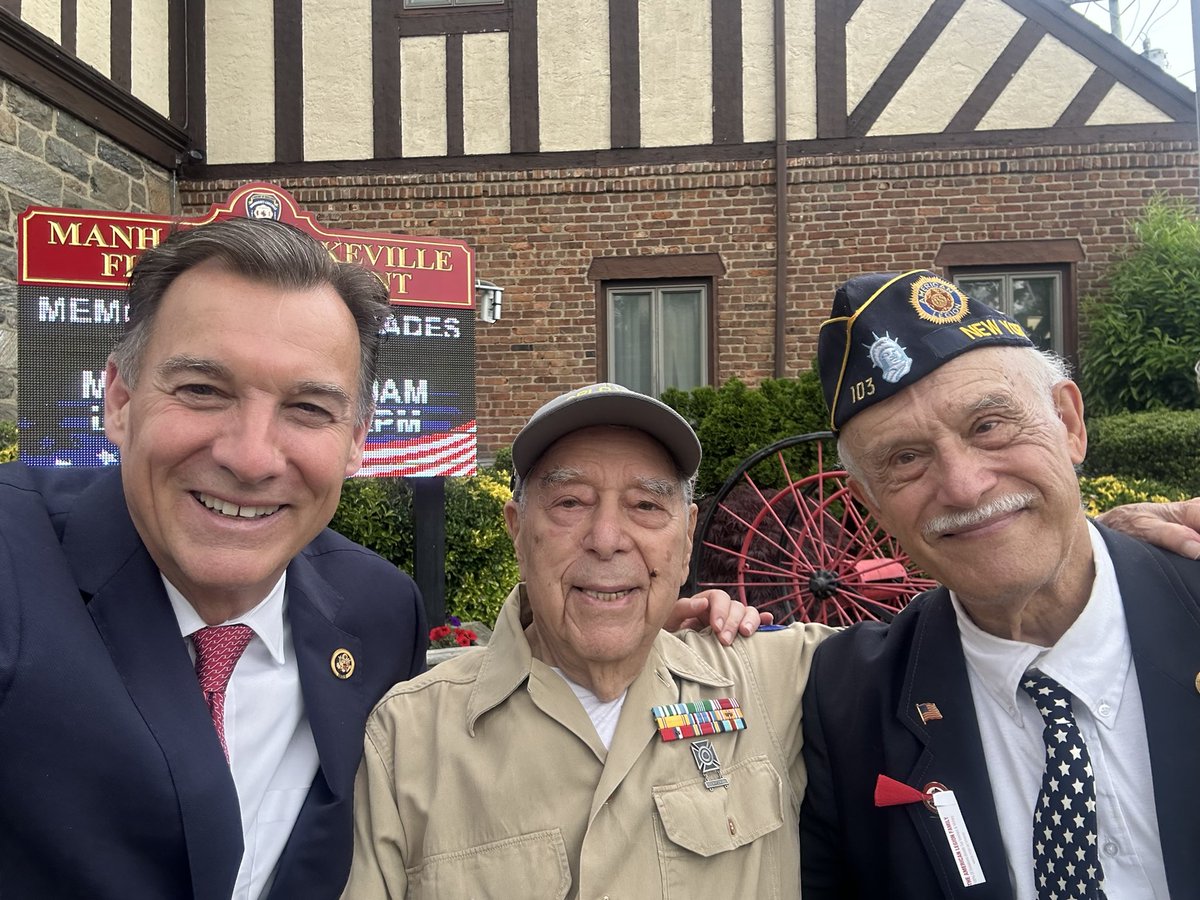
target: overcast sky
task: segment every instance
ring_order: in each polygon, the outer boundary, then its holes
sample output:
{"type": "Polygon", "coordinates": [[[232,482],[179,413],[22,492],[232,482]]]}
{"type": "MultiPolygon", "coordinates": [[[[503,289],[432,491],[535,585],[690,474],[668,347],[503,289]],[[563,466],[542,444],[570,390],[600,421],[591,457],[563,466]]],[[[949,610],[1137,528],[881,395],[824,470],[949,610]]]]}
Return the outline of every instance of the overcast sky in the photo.
{"type": "MultiPolygon", "coordinates": [[[[1193,62],[1191,11],[1192,0],[1119,0],[1120,18],[1124,41],[1140,53],[1143,48],[1143,42],[1148,36],[1151,48],[1164,50],[1167,55],[1167,72],[1194,90],[1196,81],[1193,62]]],[[[1090,0],[1090,2],[1074,4],[1073,8],[1106,30],[1110,30],[1110,0],[1090,0]]]]}

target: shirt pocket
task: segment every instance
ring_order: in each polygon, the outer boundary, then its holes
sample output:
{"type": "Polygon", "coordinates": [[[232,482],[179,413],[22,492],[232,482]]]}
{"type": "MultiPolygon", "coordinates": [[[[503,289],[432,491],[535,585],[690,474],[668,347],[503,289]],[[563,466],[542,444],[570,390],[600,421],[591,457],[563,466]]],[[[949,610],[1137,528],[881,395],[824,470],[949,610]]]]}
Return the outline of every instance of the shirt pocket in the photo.
{"type": "MultiPolygon", "coordinates": [[[[786,875],[779,870],[782,845],[777,838],[784,823],[784,785],[779,773],[766,756],[757,756],[721,769],[721,775],[729,780],[728,786],[708,790],[702,777],[652,789],[658,816],[657,836],[663,888],[665,897],[691,896],[688,886],[703,883],[709,895],[750,896],[743,891],[767,890],[755,896],[776,896],[776,890],[767,886],[786,883],[786,875]]],[[[794,876],[798,888],[798,872],[794,876]]]]}
{"type": "Polygon", "coordinates": [[[432,900],[436,898],[453,898],[465,900],[518,896],[532,900],[563,900],[572,885],[565,844],[559,829],[551,829],[512,837],[466,849],[429,856],[420,865],[407,870],[409,900],[432,900]]]}

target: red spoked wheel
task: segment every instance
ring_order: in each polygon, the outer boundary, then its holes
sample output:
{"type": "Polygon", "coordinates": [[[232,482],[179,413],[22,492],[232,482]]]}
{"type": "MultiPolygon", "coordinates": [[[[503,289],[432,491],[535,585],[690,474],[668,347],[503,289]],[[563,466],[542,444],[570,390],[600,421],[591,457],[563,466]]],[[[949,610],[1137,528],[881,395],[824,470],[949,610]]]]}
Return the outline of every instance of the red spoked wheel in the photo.
{"type": "Polygon", "coordinates": [[[916,594],[936,584],[919,572],[898,544],[848,492],[845,471],[825,465],[836,465],[836,447],[832,433],[822,432],[785,438],[751,456],[732,474],[704,510],[693,549],[692,568],[695,589],[722,588],[741,601],[772,613],[780,625],[799,620],[844,626],[865,619],[889,620],[916,594]]]}

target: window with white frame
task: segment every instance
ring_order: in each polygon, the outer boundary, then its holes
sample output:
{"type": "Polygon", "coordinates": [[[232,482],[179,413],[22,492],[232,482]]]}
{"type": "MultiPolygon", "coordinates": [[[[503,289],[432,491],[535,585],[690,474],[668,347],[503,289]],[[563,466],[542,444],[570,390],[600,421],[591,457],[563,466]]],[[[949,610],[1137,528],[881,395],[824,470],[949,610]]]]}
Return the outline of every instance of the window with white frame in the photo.
{"type": "Polygon", "coordinates": [[[983,271],[954,273],[953,280],[969,298],[976,299],[1004,313],[1022,325],[1038,347],[1064,354],[1063,290],[1063,274],[1055,270],[1022,269],[989,272],[983,271]]]}
{"type": "Polygon", "coordinates": [[[606,337],[608,379],[631,389],[656,397],[668,388],[687,390],[709,383],[709,289],[706,283],[645,284],[610,287],[606,290],[606,337]]]}

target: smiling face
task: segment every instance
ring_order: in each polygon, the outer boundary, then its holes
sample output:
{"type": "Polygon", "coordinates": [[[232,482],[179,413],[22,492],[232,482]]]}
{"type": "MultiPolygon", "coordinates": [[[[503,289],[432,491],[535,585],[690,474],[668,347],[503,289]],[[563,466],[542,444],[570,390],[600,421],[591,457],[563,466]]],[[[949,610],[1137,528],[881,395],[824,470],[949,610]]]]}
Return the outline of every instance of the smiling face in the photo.
{"type": "Polygon", "coordinates": [[[1048,398],[1033,376],[1027,349],[984,348],[956,357],[902,392],[855,415],[843,428],[841,438],[852,457],[858,478],[851,478],[851,488],[921,568],[958,593],[978,620],[1024,608],[1027,603],[1070,606],[1091,583],[1090,546],[1073,466],[1083,460],[1086,444],[1081,397],[1073,381],[1058,382],[1048,398]]]}
{"type": "Polygon", "coordinates": [[[361,350],[353,317],[332,287],[282,288],[236,275],[210,261],[181,274],[165,292],[141,360],[136,386],[125,381],[110,359],[106,385],[106,432],[120,448],[124,492],[133,521],[159,569],[207,619],[223,620],[253,607],[264,598],[293,557],[328,523],[336,508],[343,480],[359,468],[367,426],[354,413],[361,350]]]}
{"type": "Polygon", "coordinates": [[[511,501],[504,510],[534,619],[529,634],[535,656],[564,670],[571,678],[603,697],[616,696],[636,677],[687,576],[697,507],[685,502],[678,472],[662,445],[641,431],[620,427],[593,427],[570,433],[551,446],[528,474],[523,505],[511,501]]]}

